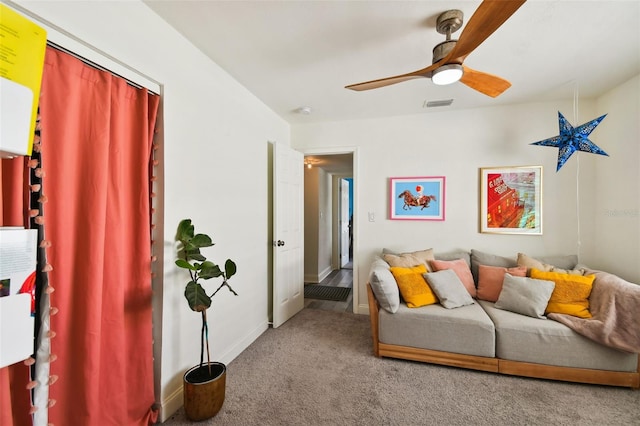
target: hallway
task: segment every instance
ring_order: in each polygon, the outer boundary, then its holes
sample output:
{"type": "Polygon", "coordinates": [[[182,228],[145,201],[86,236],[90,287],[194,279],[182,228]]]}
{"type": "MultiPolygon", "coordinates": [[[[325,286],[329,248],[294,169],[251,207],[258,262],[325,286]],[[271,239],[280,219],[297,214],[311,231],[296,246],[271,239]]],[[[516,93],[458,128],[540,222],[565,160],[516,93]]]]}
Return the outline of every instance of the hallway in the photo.
{"type": "Polygon", "coordinates": [[[337,301],[321,300],[305,298],[304,304],[305,308],[308,308],[324,310],[353,313],[353,265],[350,261],[344,268],[332,271],[319,285],[342,287],[352,288],[352,290],[345,301],[337,301]]]}

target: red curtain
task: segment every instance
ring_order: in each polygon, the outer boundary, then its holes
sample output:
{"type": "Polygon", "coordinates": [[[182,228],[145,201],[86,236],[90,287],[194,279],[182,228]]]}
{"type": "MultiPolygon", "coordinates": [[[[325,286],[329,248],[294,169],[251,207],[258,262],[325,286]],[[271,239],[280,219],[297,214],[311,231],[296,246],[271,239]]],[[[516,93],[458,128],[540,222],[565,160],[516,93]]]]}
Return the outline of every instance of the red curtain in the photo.
{"type": "Polygon", "coordinates": [[[40,101],[43,191],[48,200],[43,214],[45,237],[52,244],[47,250],[47,261],[53,268],[49,273],[51,307],[59,312],[51,318],[51,329],[57,336],[51,340],[51,373],[59,378],[50,388],[49,423],[56,425],[146,425],[155,422],[152,343],[151,280],[150,167],[153,132],[160,97],[131,86],[121,78],[88,66],[72,56],[49,47],[46,53],[40,101]]]}

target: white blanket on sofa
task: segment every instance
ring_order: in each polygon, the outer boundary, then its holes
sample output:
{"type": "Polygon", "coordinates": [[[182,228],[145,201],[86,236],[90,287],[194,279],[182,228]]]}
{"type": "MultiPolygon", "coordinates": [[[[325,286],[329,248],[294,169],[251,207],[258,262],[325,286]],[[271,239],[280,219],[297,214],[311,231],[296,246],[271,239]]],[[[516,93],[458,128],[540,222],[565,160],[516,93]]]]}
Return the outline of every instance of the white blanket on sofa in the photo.
{"type": "Polygon", "coordinates": [[[548,318],[561,322],[578,333],[607,346],[633,353],[640,353],[640,285],[634,284],[607,272],[592,270],[587,270],[585,275],[596,275],[591,294],[589,298],[592,318],[585,319],[563,314],[552,313],[548,314],[548,318]]]}

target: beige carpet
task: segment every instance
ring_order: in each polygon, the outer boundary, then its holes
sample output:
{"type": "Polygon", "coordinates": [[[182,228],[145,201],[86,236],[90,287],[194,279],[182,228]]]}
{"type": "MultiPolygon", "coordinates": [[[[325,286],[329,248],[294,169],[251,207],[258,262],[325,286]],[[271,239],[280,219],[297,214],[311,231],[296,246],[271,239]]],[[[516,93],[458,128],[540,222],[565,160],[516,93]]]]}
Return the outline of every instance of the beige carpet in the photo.
{"type": "MultiPolygon", "coordinates": [[[[228,366],[226,400],[220,413],[214,418],[197,424],[218,425],[514,425],[640,425],[640,392],[628,389],[521,378],[399,360],[375,358],[371,353],[371,340],[367,316],[310,309],[305,309],[278,329],[269,329],[228,366]]],[[[192,425],[180,409],[164,425],[192,425]]]]}

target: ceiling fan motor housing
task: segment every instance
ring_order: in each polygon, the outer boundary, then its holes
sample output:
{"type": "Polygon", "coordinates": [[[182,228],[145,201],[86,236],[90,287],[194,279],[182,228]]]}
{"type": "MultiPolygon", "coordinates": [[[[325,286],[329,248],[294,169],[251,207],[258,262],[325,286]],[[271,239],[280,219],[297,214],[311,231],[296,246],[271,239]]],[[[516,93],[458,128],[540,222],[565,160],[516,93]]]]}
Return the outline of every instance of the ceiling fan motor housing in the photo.
{"type": "Polygon", "coordinates": [[[432,63],[435,63],[439,61],[443,58],[447,56],[450,51],[456,46],[457,40],[447,40],[436,45],[433,49],[433,58],[432,63]]]}
{"type": "Polygon", "coordinates": [[[459,10],[449,10],[440,14],[437,19],[436,25],[436,29],[438,33],[446,35],[446,41],[440,43],[433,48],[433,58],[432,63],[436,63],[446,56],[455,47],[457,40],[451,40],[451,34],[460,29],[463,23],[463,12],[459,10]]]}

